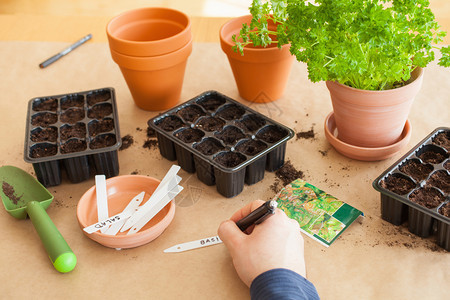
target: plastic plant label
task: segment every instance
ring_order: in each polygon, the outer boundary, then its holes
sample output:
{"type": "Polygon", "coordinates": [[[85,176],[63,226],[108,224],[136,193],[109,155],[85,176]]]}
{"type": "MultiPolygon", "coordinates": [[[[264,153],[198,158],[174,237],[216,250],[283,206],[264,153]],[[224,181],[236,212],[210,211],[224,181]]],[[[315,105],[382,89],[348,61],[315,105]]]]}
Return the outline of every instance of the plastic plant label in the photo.
{"type": "Polygon", "coordinates": [[[278,208],[282,209],[289,217],[297,221],[300,225],[301,231],[315,240],[327,247],[331,245],[342,232],[356,219],[363,214],[361,211],[351,206],[301,179],[297,179],[284,187],[274,198],[278,203],[278,208]]]}

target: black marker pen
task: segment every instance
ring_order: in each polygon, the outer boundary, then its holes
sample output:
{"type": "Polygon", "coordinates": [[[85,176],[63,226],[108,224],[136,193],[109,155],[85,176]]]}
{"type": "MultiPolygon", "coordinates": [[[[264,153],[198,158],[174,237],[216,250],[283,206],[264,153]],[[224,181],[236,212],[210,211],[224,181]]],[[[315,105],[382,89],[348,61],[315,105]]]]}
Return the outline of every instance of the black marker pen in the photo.
{"type": "Polygon", "coordinates": [[[271,200],[266,202],[258,208],[251,212],[250,214],[236,222],[236,224],[239,228],[241,231],[245,231],[248,227],[254,224],[259,224],[265,220],[267,218],[274,214],[277,207],[277,202],[273,200],[271,200]]]}

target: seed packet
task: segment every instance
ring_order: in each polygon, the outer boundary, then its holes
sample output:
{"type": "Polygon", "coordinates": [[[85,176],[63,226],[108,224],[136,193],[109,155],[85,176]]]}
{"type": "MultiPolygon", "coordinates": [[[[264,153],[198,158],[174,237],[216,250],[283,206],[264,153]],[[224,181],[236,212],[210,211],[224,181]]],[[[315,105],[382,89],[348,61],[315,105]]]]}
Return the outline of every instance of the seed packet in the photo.
{"type": "Polygon", "coordinates": [[[297,179],[284,187],[274,198],[278,204],[278,208],[282,209],[289,217],[297,221],[300,225],[301,231],[310,237],[327,247],[329,247],[336,239],[354,220],[363,215],[361,211],[336,198],[301,179],[297,179]]]}

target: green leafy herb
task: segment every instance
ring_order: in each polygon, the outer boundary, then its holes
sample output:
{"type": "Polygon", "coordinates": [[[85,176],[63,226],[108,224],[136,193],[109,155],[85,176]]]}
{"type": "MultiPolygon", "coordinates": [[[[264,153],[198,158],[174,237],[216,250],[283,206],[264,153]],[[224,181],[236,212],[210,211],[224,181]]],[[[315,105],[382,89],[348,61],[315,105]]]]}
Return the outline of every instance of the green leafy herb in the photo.
{"type": "MultiPolygon", "coordinates": [[[[253,17],[250,25],[244,24],[239,35],[232,38],[235,43],[234,50],[243,53],[244,47],[250,44],[264,47],[274,43],[280,47],[285,44],[290,44],[290,50],[297,60],[307,64],[309,79],[314,82],[331,80],[360,89],[371,90],[380,90],[391,89],[409,80],[412,71],[418,66],[423,68],[435,59],[434,45],[442,41],[446,33],[441,31],[429,6],[429,0],[316,0],[315,5],[305,0],[273,0],[266,2],[254,0],[250,8],[253,17]],[[269,20],[277,24],[276,31],[267,29],[269,20]]],[[[439,66],[450,67],[450,47],[444,47],[440,49],[442,56],[439,61],[439,66]]]]}

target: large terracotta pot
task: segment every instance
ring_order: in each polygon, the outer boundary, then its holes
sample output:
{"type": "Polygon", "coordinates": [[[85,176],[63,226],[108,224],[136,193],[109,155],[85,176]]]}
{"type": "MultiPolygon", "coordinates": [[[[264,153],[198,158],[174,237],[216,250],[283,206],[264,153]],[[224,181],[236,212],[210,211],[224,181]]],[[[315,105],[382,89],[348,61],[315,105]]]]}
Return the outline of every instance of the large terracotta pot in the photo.
{"type": "Polygon", "coordinates": [[[127,56],[111,50],[111,54],[114,61],[118,64],[132,95],[134,101],[137,106],[145,110],[156,111],[168,109],[176,105],[179,99],[181,92],[187,60],[192,50],[192,40],[182,48],[178,50],[161,56],[145,57],[127,56]]]}
{"type": "MultiPolygon", "coordinates": [[[[283,95],[288,79],[294,58],[289,51],[290,45],[283,45],[280,50],[276,45],[271,45],[265,48],[259,47],[246,46],[243,55],[232,50],[233,43],[231,38],[234,34],[238,35],[243,23],[249,24],[251,20],[251,15],[247,15],[241,17],[235,18],[224,24],[220,30],[220,39],[222,49],[227,56],[241,97],[252,102],[270,102],[278,99],[283,95]]],[[[276,30],[276,26],[273,23],[269,25],[269,29],[276,30]]]]}
{"type": "Polygon", "coordinates": [[[186,45],[191,39],[191,23],[189,17],[182,12],[170,8],[148,7],[125,12],[117,16],[110,20],[107,26],[107,35],[110,48],[119,53],[132,56],[142,56],[144,57],[162,55],[176,50],[186,45]]]}
{"type": "Polygon", "coordinates": [[[416,68],[411,75],[411,82],[403,87],[389,90],[378,91],[360,90],[335,82],[327,81],[326,84],[329,90],[333,107],[335,121],[337,128],[339,140],[354,146],[365,147],[384,147],[398,142],[404,128],[414,99],[421,87],[423,79],[423,68],[416,68]]]}

